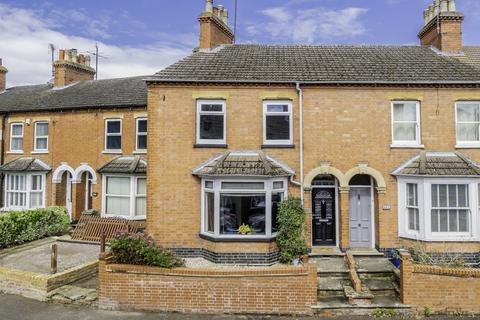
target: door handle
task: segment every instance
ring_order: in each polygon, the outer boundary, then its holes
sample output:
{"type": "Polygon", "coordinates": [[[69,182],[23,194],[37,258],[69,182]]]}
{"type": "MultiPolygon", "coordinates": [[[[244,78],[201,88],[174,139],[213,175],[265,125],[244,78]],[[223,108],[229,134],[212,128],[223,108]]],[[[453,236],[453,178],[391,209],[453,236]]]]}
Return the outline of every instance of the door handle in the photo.
{"type": "Polygon", "coordinates": [[[358,227],[361,227],[363,225],[359,224],[358,223],[358,227]]]}

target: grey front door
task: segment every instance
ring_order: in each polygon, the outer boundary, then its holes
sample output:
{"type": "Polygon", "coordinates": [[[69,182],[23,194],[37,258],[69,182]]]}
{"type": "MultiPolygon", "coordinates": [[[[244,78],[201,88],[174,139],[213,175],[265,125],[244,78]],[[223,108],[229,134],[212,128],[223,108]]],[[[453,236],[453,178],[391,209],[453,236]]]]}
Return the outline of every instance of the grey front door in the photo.
{"type": "Polygon", "coordinates": [[[351,187],[349,194],[350,237],[350,247],[371,248],[372,246],[372,214],[371,187],[351,187]]]}

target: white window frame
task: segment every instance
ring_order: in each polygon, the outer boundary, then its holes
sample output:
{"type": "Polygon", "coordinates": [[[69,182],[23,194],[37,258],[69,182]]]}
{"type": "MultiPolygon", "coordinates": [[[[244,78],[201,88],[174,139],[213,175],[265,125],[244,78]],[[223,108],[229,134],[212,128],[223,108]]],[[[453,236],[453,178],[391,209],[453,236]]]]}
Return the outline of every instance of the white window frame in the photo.
{"type": "Polygon", "coordinates": [[[455,178],[431,177],[427,178],[402,176],[398,178],[398,228],[400,237],[418,240],[436,242],[476,242],[480,241],[480,228],[479,193],[478,195],[480,179],[459,177],[455,178]],[[431,232],[431,212],[432,208],[431,197],[431,188],[432,184],[468,184],[469,207],[470,211],[469,220],[469,227],[471,229],[467,232],[431,232]],[[419,232],[408,229],[408,213],[406,209],[406,183],[417,183],[418,202],[419,212],[419,232]]]}
{"type": "Polygon", "coordinates": [[[122,132],[123,134],[123,122],[121,118],[108,118],[110,119],[105,119],[105,132],[104,130],[105,135],[104,144],[105,152],[107,152],[122,153],[123,141],[122,132]],[[108,147],[107,140],[109,136],[120,136],[121,141],[121,145],[120,149],[109,149],[108,147]],[[120,133],[108,133],[108,123],[111,122],[120,122],[120,133]]]}
{"type": "Polygon", "coordinates": [[[420,228],[420,220],[419,197],[418,184],[416,183],[409,182],[405,184],[406,190],[406,195],[405,204],[406,202],[405,208],[406,208],[405,212],[406,216],[407,226],[408,231],[414,233],[418,233],[420,228]],[[419,217],[418,220],[419,221],[417,226],[418,230],[416,229],[411,229],[410,226],[410,218],[409,214],[408,209],[411,209],[418,210],[416,211],[419,217]],[[408,194],[407,187],[409,184],[414,185],[416,193],[414,194],[417,205],[409,205],[408,202],[408,194]]]}
{"type": "Polygon", "coordinates": [[[263,105],[263,145],[293,145],[293,105],[292,101],[288,100],[264,100],[263,105]],[[268,116],[284,116],[289,115],[289,140],[267,140],[267,128],[266,124],[268,116]],[[288,112],[268,112],[268,105],[288,105],[288,112]]]}
{"type": "Polygon", "coordinates": [[[197,100],[196,111],[196,144],[213,145],[225,145],[227,139],[226,135],[227,135],[226,129],[227,123],[227,119],[226,100],[197,100]],[[200,119],[201,115],[223,115],[223,139],[200,139],[200,119]],[[201,111],[201,109],[203,104],[217,104],[222,105],[222,112],[214,111],[201,111]]]}
{"type": "Polygon", "coordinates": [[[260,178],[256,179],[247,177],[248,178],[237,177],[239,178],[225,178],[203,177],[201,183],[201,234],[210,237],[218,239],[269,239],[277,235],[276,233],[272,233],[272,223],[271,219],[272,215],[272,193],[284,193],[283,198],[284,200],[288,199],[288,180],[285,178],[276,178],[266,179],[260,178]],[[220,234],[220,197],[222,193],[249,194],[255,193],[260,194],[265,194],[265,199],[266,203],[265,210],[265,234],[260,235],[256,234],[251,235],[229,234],[220,234]],[[209,193],[214,193],[214,233],[208,232],[206,223],[207,217],[207,213],[205,210],[205,193],[209,193]],[[235,189],[222,189],[222,182],[239,182],[243,183],[254,182],[264,182],[264,189],[239,190],[235,189]],[[273,182],[283,181],[283,188],[279,189],[273,189],[273,182]],[[205,181],[213,181],[213,188],[205,188],[205,181]]]}
{"type": "MultiPolygon", "coordinates": [[[[478,105],[480,110],[480,101],[457,101],[455,104],[455,122],[456,144],[456,148],[480,148],[480,137],[478,141],[465,141],[459,140],[458,133],[458,129],[459,123],[478,123],[479,125],[479,131],[480,129],[480,122],[472,121],[474,122],[468,122],[462,121],[464,122],[459,122],[458,117],[458,106],[459,104],[470,105],[478,105]]],[[[479,138],[480,136],[480,131],[479,133],[479,138]]]]}
{"type": "Polygon", "coordinates": [[[49,122],[47,121],[36,121],[34,125],[34,152],[48,152],[49,148],[49,122]],[[39,136],[37,133],[37,126],[40,124],[46,124],[47,126],[48,134],[45,136],[39,136]],[[46,144],[46,149],[39,149],[38,147],[37,140],[39,139],[46,139],[47,143],[46,144]]]}
{"type": "MultiPolygon", "coordinates": [[[[119,217],[131,220],[146,220],[146,215],[139,216],[135,214],[136,209],[135,204],[136,206],[137,188],[136,182],[138,178],[146,178],[146,175],[138,175],[116,174],[107,174],[102,176],[102,205],[101,212],[103,217],[119,217]],[[106,213],[106,200],[108,195],[107,192],[107,178],[109,177],[130,178],[130,192],[128,196],[122,196],[124,197],[130,197],[130,202],[129,215],[127,216],[123,215],[109,214],[106,213]]],[[[122,197],[117,195],[112,195],[110,196],[122,197]]]]}
{"type": "Polygon", "coordinates": [[[139,136],[147,136],[147,143],[148,141],[148,119],[145,117],[140,117],[135,119],[136,124],[135,147],[136,152],[146,152],[147,148],[140,149],[138,146],[138,140],[139,136]],[[147,132],[139,132],[139,121],[147,121],[147,132]]]}
{"type": "Polygon", "coordinates": [[[14,172],[10,172],[5,174],[4,181],[4,206],[1,211],[22,210],[27,210],[41,208],[45,208],[46,198],[46,173],[28,173],[14,172]],[[14,176],[24,177],[25,189],[23,190],[11,190],[9,184],[10,177],[16,177],[14,176]],[[10,194],[14,193],[21,193],[25,194],[25,206],[13,205],[9,205],[10,194]],[[39,206],[30,206],[31,193],[42,193],[41,202],[43,203],[39,206]],[[32,176],[41,176],[41,190],[32,190],[32,176]]]}
{"type": "Polygon", "coordinates": [[[20,122],[14,122],[10,124],[10,141],[9,152],[12,153],[23,153],[24,145],[24,130],[25,128],[24,123],[20,122]],[[14,138],[19,139],[19,138],[22,139],[22,149],[12,149],[12,141],[14,138]],[[21,126],[22,130],[22,131],[21,135],[13,135],[13,126],[15,126],[17,125],[21,126]]]}
{"type": "Polygon", "coordinates": [[[391,130],[392,142],[391,147],[395,148],[421,148],[425,147],[421,144],[421,120],[420,101],[395,100],[391,102],[391,130]],[[414,103],[416,106],[416,119],[415,124],[416,136],[416,140],[395,140],[394,131],[394,123],[413,123],[413,121],[395,121],[394,116],[394,104],[405,104],[407,103],[414,103]]]}

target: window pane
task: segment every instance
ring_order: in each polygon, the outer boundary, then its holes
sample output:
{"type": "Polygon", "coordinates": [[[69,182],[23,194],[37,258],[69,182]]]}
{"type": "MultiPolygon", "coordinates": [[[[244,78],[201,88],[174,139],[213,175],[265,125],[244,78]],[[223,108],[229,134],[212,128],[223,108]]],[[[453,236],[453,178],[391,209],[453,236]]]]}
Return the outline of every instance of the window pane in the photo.
{"type": "Polygon", "coordinates": [[[137,181],[137,194],[140,195],[146,194],[146,178],[138,178],[137,181]]]}
{"type": "Polygon", "coordinates": [[[403,103],[401,104],[394,104],[394,121],[416,121],[416,103],[403,103]]]}
{"type": "Polygon", "coordinates": [[[273,189],[283,189],[284,185],[283,181],[277,181],[273,182],[273,189]]]}
{"type": "Polygon", "coordinates": [[[416,230],[415,225],[416,220],[415,213],[415,209],[411,208],[408,209],[408,213],[409,229],[412,230],[416,230]]]}
{"type": "Polygon", "coordinates": [[[435,184],[431,186],[431,194],[432,200],[431,198],[432,203],[432,207],[438,207],[438,185],[435,185],[435,184]]]}
{"type": "Polygon", "coordinates": [[[48,123],[37,123],[36,126],[36,135],[39,136],[48,136],[48,123]]]}
{"type": "Polygon", "coordinates": [[[208,192],[209,193],[205,193],[205,214],[206,222],[205,220],[206,231],[209,232],[213,233],[214,231],[214,193],[208,192]]]}
{"type": "Polygon", "coordinates": [[[12,125],[12,131],[11,135],[20,136],[22,135],[23,127],[23,125],[16,124],[18,125],[12,125]]]}
{"type": "Polygon", "coordinates": [[[43,150],[49,149],[48,148],[48,142],[47,138],[37,138],[36,141],[36,149],[43,150]]]}
{"type": "Polygon", "coordinates": [[[399,141],[416,141],[416,124],[414,123],[394,123],[393,126],[393,130],[394,140],[399,141]]]}
{"type": "Polygon", "coordinates": [[[106,199],[106,214],[129,216],[130,214],[130,198],[120,197],[107,196],[106,199]]]}
{"type": "Polygon", "coordinates": [[[449,227],[448,231],[451,232],[456,232],[458,231],[457,220],[457,210],[449,210],[448,214],[449,222],[449,227]]]}
{"type": "Polygon", "coordinates": [[[41,207],[42,205],[42,199],[43,193],[34,192],[36,193],[30,193],[30,207],[33,208],[41,207]]]}
{"type": "Polygon", "coordinates": [[[147,136],[145,135],[140,135],[138,136],[137,137],[137,148],[140,149],[147,149],[147,136]]]}
{"type": "Polygon", "coordinates": [[[204,139],[221,140],[224,138],[224,115],[200,115],[200,139],[204,139]]]}
{"type": "Polygon", "coordinates": [[[121,136],[107,136],[107,149],[113,150],[117,150],[121,149],[121,136]]]}
{"type": "Polygon", "coordinates": [[[11,141],[11,150],[23,150],[23,138],[12,138],[11,141]]]}
{"type": "Polygon", "coordinates": [[[460,141],[479,141],[479,124],[471,123],[459,123],[457,126],[457,139],[460,141]]]}
{"type": "MultiPolygon", "coordinates": [[[[469,207],[468,200],[468,186],[466,185],[458,185],[458,207],[469,207]]],[[[451,207],[453,206],[451,205],[450,205],[451,207]]]]}
{"type": "Polygon", "coordinates": [[[108,121],[107,124],[107,133],[121,133],[121,122],[119,121],[108,121]]]}
{"type": "Polygon", "coordinates": [[[213,181],[205,181],[205,188],[212,189],[213,189],[213,181]]]}
{"type": "Polygon", "coordinates": [[[476,122],[480,121],[479,105],[469,104],[457,104],[457,120],[460,121],[476,122]]]}
{"type": "Polygon", "coordinates": [[[201,109],[201,111],[208,112],[222,112],[223,110],[223,105],[221,104],[202,104],[201,109]]]}
{"type": "Polygon", "coordinates": [[[136,205],[135,203],[136,208],[135,215],[138,216],[146,216],[146,198],[144,197],[137,197],[136,200],[136,205]]]}
{"type": "Polygon", "coordinates": [[[451,207],[457,207],[457,185],[448,185],[448,206],[451,207]]]}
{"type": "Polygon", "coordinates": [[[130,178],[126,177],[107,177],[107,194],[112,195],[130,195],[130,178]]]}
{"type": "Polygon", "coordinates": [[[272,232],[273,233],[278,231],[278,224],[277,219],[279,208],[280,203],[283,201],[284,195],[283,193],[272,193],[272,214],[271,218],[272,232]]]}
{"type": "Polygon", "coordinates": [[[288,112],[289,110],[288,105],[267,105],[267,112],[288,112]]]}
{"type": "Polygon", "coordinates": [[[242,194],[222,194],[220,198],[220,234],[238,234],[238,228],[243,224],[249,225],[254,230],[256,235],[265,234],[265,221],[266,217],[265,210],[265,194],[250,194],[246,195],[242,194]]]}
{"type": "Polygon", "coordinates": [[[431,214],[431,226],[432,232],[438,232],[439,230],[439,211],[434,209],[431,214]]]}
{"type": "Polygon", "coordinates": [[[290,140],[290,131],[289,116],[274,116],[270,115],[266,117],[266,140],[290,140]]]}
{"type": "Polygon", "coordinates": [[[32,183],[31,190],[34,191],[38,191],[42,189],[42,177],[38,175],[33,175],[32,178],[32,183]]]}
{"type": "Polygon", "coordinates": [[[140,133],[146,133],[147,131],[147,120],[138,120],[137,123],[138,123],[138,127],[137,131],[140,133]]]}
{"type": "Polygon", "coordinates": [[[447,207],[447,185],[440,185],[438,186],[439,190],[439,207],[447,207]]]}
{"type": "Polygon", "coordinates": [[[459,232],[468,232],[469,230],[469,215],[468,210],[458,210],[459,218],[459,232]]]}
{"type": "Polygon", "coordinates": [[[263,190],[264,188],[264,183],[262,182],[222,182],[222,189],[244,190],[263,190]]]}
{"type": "Polygon", "coordinates": [[[448,232],[448,210],[440,210],[440,232],[448,232]]]}

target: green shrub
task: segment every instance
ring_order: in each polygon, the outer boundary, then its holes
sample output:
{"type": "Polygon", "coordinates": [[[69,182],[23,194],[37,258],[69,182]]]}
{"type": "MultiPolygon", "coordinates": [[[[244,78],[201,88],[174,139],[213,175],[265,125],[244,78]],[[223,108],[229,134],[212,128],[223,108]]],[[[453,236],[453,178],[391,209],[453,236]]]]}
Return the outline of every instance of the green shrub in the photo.
{"type": "Polygon", "coordinates": [[[277,242],[280,252],[280,262],[285,263],[291,263],[293,259],[298,258],[307,253],[307,249],[304,234],[304,230],[305,212],[299,199],[295,198],[284,201],[280,204],[279,213],[277,217],[278,226],[279,226],[277,237],[277,242]]]}
{"type": "Polygon", "coordinates": [[[156,266],[166,268],[171,268],[184,266],[184,261],[169,251],[159,247],[154,242],[153,238],[144,233],[120,233],[110,242],[110,249],[112,253],[112,259],[114,263],[156,266]]]}
{"type": "Polygon", "coordinates": [[[68,231],[70,226],[69,221],[69,217],[67,209],[63,207],[50,207],[40,209],[21,211],[15,211],[0,213],[0,248],[4,248],[28,242],[50,236],[63,234],[68,231]]]}

